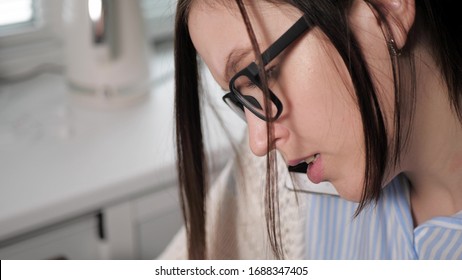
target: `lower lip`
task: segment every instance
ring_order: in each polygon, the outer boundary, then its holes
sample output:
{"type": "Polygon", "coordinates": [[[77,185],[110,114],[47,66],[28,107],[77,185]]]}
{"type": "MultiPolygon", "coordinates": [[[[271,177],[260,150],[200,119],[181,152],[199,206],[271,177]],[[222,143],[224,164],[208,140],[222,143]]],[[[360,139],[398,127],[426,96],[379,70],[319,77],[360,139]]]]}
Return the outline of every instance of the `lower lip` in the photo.
{"type": "Polygon", "coordinates": [[[320,154],[317,159],[312,163],[308,165],[307,171],[307,175],[310,181],[316,184],[317,184],[323,181],[322,179],[323,177],[323,173],[322,158],[320,154]]]}

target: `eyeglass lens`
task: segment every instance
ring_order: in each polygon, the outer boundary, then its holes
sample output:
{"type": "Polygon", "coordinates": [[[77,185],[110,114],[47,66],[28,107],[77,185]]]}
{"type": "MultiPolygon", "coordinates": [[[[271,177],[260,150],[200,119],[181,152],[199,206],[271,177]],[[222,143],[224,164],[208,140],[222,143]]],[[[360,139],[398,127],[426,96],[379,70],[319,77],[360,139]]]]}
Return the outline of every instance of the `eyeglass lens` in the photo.
{"type": "MultiPolygon", "coordinates": [[[[248,77],[244,75],[240,75],[234,82],[234,89],[239,92],[240,100],[244,106],[248,108],[255,114],[264,119],[266,119],[266,113],[264,109],[264,104],[265,96],[263,90],[258,86],[248,77]]],[[[277,108],[273,102],[271,102],[271,115],[268,117],[272,118],[276,116],[277,112],[277,108]]]]}

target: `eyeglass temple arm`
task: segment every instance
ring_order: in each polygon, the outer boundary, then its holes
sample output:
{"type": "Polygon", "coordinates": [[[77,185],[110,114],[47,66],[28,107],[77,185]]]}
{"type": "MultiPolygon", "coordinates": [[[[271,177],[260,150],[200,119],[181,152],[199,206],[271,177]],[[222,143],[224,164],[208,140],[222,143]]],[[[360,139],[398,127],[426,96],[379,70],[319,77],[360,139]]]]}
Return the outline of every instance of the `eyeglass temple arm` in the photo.
{"type": "Polygon", "coordinates": [[[266,65],[268,63],[283,51],[289,45],[304,32],[311,27],[307,22],[303,15],[297,22],[293,25],[276,41],[265,51],[262,55],[263,64],[266,65]]]}

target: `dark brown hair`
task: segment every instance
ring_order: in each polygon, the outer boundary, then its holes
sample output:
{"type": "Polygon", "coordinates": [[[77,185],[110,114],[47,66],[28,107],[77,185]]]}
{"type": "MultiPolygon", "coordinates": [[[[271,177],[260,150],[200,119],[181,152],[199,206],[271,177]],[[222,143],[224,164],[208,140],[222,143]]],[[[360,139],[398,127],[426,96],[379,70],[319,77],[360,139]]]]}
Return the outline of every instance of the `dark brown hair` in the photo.
{"type": "MultiPolygon", "coordinates": [[[[362,198],[356,213],[362,210],[367,204],[380,198],[384,174],[389,166],[399,162],[400,154],[404,151],[411,126],[415,99],[415,80],[414,61],[412,51],[416,42],[425,40],[431,51],[448,88],[448,96],[453,110],[462,124],[462,25],[457,12],[457,0],[416,0],[416,20],[408,35],[408,39],[399,57],[390,52],[390,57],[394,72],[395,96],[394,138],[391,144],[387,140],[391,132],[387,131],[384,118],[377,94],[362,53],[349,25],[347,16],[353,0],[271,0],[270,2],[286,3],[295,7],[303,12],[305,19],[322,30],[341,56],[351,76],[363,125],[366,164],[364,172],[364,185],[362,198]]],[[[201,118],[201,95],[197,53],[190,38],[187,19],[192,2],[205,0],[178,0],[175,29],[175,102],[178,172],[181,198],[188,240],[189,259],[206,259],[206,213],[205,200],[207,193],[207,165],[204,153],[201,118]]],[[[267,164],[266,220],[271,244],[276,257],[282,258],[284,256],[277,229],[278,215],[274,154],[269,153],[267,164]]],[[[387,14],[379,0],[368,0],[369,5],[380,15],[387,14]]],[[[233,1],[218,1],[218,3],[233,5],[233,1]]],[[[268,129],[268,142],[273,137],[268,129]]],[[[246,10],[241,0],[237,0],[240,6],[246,10]]],[[[251,30],[250,22],[246,21],[247,29],[251,30]]],[[[247,15],[241,10],[244,20],[247,15]]],[[[258,49],[258,45],[254,44],[254,49],[258,49]]],[[[378,19],[384,21],[385,16],[378,19]]],[[[382,22],[386,27],[388,22],[382,22]]]]}

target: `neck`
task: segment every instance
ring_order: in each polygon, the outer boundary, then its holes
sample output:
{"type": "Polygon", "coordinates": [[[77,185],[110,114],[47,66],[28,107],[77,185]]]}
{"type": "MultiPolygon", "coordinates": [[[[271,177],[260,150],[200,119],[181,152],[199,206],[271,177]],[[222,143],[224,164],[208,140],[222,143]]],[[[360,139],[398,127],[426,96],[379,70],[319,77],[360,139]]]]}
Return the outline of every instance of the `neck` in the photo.
{"type": "Polygon", "coordinates": [[[414,220],[416,226],[436,216],[447,216],[452,215],[462,210],[462,124],[452,110],[447,96],[447,89],[444,82],[440,79],[436,65],[425,52],[420,52],[416,63],[417,85],[416,108],[408,151],[402,165],[405,174],[411,182],[411,204],[414,220]]]}

